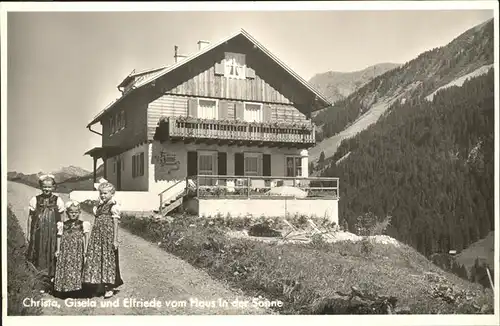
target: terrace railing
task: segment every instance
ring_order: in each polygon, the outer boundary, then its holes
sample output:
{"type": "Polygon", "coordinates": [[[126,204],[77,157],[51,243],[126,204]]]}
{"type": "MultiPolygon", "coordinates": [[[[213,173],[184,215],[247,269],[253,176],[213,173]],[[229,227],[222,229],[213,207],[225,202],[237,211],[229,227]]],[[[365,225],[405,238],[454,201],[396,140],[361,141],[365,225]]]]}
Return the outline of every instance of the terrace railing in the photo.
{"type": "Polygon", "coordinates": [[[202,119],[183,117],[168,117],[168,123],[169,137],[174,138],[192,138],[203,139],[226,140],[244,140],[262,142],[289,143],[315,144],[315,127],[310,121],[302,123],[283,123],[279,122],[263,123],[254,123],[232,120],[222,120],[202,119]]]}
{"type": "Polygon", "coordinates": [[[192,191],[197,198],[224,198],[228,199],[247,198],[295,198],[318,199],[338,199],[339,195],[339,178],[315,177],[306,178],[302,177],[255,176],[238,176],[216,175],[198,175],[187,178],[194,181],[195,187],[192,191]]]}

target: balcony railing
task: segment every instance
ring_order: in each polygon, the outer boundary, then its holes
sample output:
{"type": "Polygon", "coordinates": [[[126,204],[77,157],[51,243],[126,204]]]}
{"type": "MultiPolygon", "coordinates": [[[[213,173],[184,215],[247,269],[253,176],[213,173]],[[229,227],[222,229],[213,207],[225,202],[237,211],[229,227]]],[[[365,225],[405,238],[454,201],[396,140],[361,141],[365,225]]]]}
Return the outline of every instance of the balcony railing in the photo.
{"type": "Polygon", "coordinates": [[[184,117],[168,117],[168,132],[169,138],[183,138],[202,139],[225,140],[231,140],[238,141],[243,140],[257,142],[300,144],[304,144],[311,145],[315,144],[315,127],[310,121],[303,123],[291,123],[271,122],[255,123],[232,120],[219,120],[203,119],[184,117]]]}
{"type": "Polygon", "coordinates": [[[328,178],[312,177],[308,178],[298,177],[257,176],[235,176],[213,175],[199,175],[188,177],[188,179],[194,182],[194,187],[190,187],[189,192],[197,197],[201,199],[215,198],[232,199],[259,198],[268,198],[266,199],[281,198],[316,199],[339,199],[339,178],[328,178]]]}

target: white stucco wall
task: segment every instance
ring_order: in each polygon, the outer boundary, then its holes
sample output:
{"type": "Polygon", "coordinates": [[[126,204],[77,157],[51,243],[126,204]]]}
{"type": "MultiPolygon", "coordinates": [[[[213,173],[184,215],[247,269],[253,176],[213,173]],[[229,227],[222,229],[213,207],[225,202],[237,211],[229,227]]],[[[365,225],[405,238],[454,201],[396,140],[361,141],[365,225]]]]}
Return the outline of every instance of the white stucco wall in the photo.
{"type": "Polygon", "coordinates": [[[113,167],[115,160],[121,160],[121,191],[148,191],[149,170],[148,163],[148,153],[149,147],[147,143],[133,148],[121,154],[106,160],[107,168],[107,180],[114,184],[116,187],[118,173],[113,167]],[[141,153],[144,152],[144,175],[133,178],[132,175],[132,159],[133,155],[141,153]]]}
{"type": "MultiPolygon", "coordinates": [[[[234,154],[242,152],[256,152],[264,154],[271,154],[271,176],[286,176],[285,157],[289,155],[294,156],[300,156],[303,150],[295,149],[270,148],[266,147],[228,146],[197,144],[174,143],[166,142],[162,143],[155,141],[150,145],[149,185],[149,190],[158,193],[167,188],[176,181],[183,179],[187,176],[187,152],[200,150],[207,151],[218,151],[227,153],[227,175],[234,175],[234,154]],[[156,158],[160,155],[162,151],[171,156],[172,161],[179,161],[178,169],[174,164],[166,165],[156,164],[156,158]]],[[[307,162],[307,156],[303,162],[307,162]]],[[[305,170],[307,174],[307,163],[305,170]]]]}
{"type": "MultiPolygon", "coordinates": [[[[141,211],[151,211],[159,208],[159,199],[157,195],[153,193],[149,192],[139,191],[117,191],[114,197],[120,205],[122,211],[132,211],[136,212],[141,211]]],[[[98,191],[72,191],[69,195],[71,200],[76,200],[80,202],[87,200],[97,200],[99,195],[98,191]]]]}
{"type": "Polygon", "coordinates": [[[325,218],[338,224],[338,200],[332,199],[240,199],[198,199],[198,216],[215,216],[219,213],[226,217],[229,213],[231,217],[245,216],[250,214],[255,217],[266,216],[292,216],[296,214],[310,217],[325,218]]]}

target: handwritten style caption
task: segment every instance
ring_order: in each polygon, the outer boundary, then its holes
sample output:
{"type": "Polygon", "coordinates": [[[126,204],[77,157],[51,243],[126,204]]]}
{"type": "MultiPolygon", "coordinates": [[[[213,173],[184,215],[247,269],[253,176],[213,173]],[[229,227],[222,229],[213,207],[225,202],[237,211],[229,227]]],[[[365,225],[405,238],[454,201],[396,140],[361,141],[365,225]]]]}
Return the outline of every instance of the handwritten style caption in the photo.
{"type": "Polygon", "coordinates": [[[251,307],[256,308],[262,308],[283,307],[283,302],[279,300],[271,300],[259,298],[254,298],[250,300],[237,299],[231,300],[227,300],[220,298],[216,300],[201,300],[197,298],[191,298],[187,300],[159,300],[155,298],[151,300],[145,300],[133,298],[119,298],[108,300],[99,301],[94,299],[74,299],[70,298],[65,300],[45,299],[35,300],[31,298],[25,298],[23,301],[23,307],[51,307],[59,309],[63,307],[72,308],[116,308],[120,307],[127,308],[198,308],[202,309],[207,308],[247,308],[251,307]]]}

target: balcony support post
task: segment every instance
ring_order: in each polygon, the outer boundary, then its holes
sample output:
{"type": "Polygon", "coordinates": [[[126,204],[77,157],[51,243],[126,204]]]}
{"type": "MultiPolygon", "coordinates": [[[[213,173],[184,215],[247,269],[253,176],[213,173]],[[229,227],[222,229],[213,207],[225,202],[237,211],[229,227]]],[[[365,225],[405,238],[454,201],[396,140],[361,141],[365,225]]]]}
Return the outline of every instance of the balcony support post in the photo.
{"type": "Polygon", "coordinates": [[[310,177],[309,176],[308,171],[308,151],[307,149],[303,149],[300,153],[301,159],[301,164],[302,170],[301,177],[306,178],[310,177]]]}

